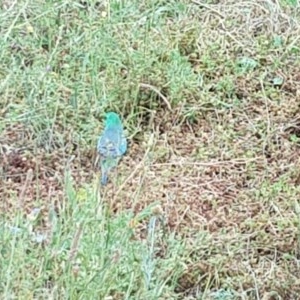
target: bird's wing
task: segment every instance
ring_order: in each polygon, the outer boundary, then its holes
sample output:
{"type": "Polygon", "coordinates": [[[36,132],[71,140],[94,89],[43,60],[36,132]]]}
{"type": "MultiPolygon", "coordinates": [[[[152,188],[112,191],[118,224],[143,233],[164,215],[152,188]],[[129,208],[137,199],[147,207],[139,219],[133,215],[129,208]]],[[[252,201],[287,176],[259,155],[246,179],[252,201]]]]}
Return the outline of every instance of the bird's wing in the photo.
{"type": "Polygon", "coordinates": [[[100,138],[97,147],[97,149],[100,155],[106,157],[110,157],[112,158],[120,156],[118,144],[118,139],[114,136],[110,135],[110,136],[103,134],[100,138]]]}

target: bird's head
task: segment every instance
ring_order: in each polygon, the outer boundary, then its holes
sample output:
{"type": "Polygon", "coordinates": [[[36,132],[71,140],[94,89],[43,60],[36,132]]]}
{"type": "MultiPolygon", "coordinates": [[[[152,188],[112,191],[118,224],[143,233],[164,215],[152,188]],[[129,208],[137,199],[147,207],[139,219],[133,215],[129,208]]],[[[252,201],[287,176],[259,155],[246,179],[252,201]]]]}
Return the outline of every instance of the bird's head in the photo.
{"type": "Polygon", "coordinates": [[[111,126],[118,125],[122,126],[122,123],[120,118],[119,115],[113,112],[110,112],[106,113],[106,126],[111,126]]]}

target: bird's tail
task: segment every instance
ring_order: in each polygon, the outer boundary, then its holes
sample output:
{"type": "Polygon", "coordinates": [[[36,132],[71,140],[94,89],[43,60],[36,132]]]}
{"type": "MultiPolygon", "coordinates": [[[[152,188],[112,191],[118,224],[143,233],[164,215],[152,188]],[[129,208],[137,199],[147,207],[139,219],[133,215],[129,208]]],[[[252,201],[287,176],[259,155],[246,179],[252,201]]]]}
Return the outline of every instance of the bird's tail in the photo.
{"type": "Polygon", "coordinates": [[[107,172],[102,172],[101,179],[101,183],[102,185],[106,185],[108,180],[108,177],[107,172]]]}

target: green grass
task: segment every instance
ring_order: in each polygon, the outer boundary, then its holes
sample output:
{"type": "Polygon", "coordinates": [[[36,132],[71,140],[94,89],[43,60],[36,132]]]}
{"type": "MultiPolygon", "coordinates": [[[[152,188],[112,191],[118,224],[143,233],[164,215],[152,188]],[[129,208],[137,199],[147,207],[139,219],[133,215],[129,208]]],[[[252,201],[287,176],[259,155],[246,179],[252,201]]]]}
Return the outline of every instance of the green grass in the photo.
{"type": "Polygon", "coordinates": [[[27,219],[25,223],[21,219],[16,217],[13,221],[14,228],[20,228],[17,232],[6,224],[2,224],[1,235],[1,294],[4,299],[47,299],[51,298],[78,299],[107,299],[111,296],[121,299],[134,297],[141,298],[156,299],[171,292],[174,284],[183,267],[175,257],[184,253],[184,241],[176,240],[172,233],[163,240],[157,216],[151,216],[151,208],[140,213],[137,217],[140,221],[144,220],[151,225],[151,229],[143,242],[135,240],[135,227],[129,225],[133,215],[129,212],[124,212],[116,216],[110,215],[104,205],[100,208],[91,190],[82,190],[79,195],[75,196],[74,191],[70,191],[74,198],[68,198],[68,202],[58,217],[53,211],[49,221],[50,232],[39,240],[37,236],[39,221],[39,215],[27,219]],[[163,258],[153,257],[162,241],[167,249],[163,254],[163,258]]]}
{"type": "Polygon", "coordinates": [[[240,3],[233,1],[133,1],[18,1],[4,0],[0,5],[0,279],[0,299],[209,299],[297,299],[299,292],[299,177],[299,66],[299,5],[294,1],[251,1],[240,3]],[[122,116],[129,141],[129,152],[120,164],[116,178],[110,177],[112,183],[98,193],[93,164],[95,146],[103,125],[103,117],[106,111],[115,111],[122,116]]]}

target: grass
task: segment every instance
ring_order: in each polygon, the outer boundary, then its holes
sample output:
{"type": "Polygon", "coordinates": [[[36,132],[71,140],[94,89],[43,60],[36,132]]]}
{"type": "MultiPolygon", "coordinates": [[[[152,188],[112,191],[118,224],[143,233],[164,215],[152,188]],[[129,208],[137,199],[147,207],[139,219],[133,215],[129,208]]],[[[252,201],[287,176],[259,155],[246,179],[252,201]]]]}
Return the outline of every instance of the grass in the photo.
{"type": "Polygon", "coordinates": [[[299,93],[300,87],[299,4],[295,1],[200,1],[19,1],[3,0],[0,7],[1,29],[0,50],[0,226],[0,297],[4,299],[230,299],[299,299],[299,212],[299,93]],[[96,142],[103,125],[103,116],[106,111],[116,111],[122,116],[129,141],[129,150],[107,187],[98,190],[99,172],[94,167],[96,142]]]}

